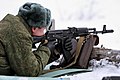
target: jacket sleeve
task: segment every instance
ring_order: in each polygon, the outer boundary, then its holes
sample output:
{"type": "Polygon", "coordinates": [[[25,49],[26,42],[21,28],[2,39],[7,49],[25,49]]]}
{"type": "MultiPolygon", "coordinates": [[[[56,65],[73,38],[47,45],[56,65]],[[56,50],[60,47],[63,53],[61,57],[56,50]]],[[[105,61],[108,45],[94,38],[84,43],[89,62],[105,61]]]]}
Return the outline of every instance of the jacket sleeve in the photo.
{"type": "MultiPolygon", "coordinates": [[[[47,63],[50,56],[50,51],[47,47],[43,46],[39,46],[39,47],[36,51],[32,52],[32,38],[30,34],[26,34],[25,31],[21,32],[18,31],[16,34],[15,31],[12,31],[13,34],[7,34],[6,50],[6,51],[10,65],[13,71],[15,71],[16,74],[20,76],[36,76],[40,75],[43,69],[47,63]]],[[[9,31],[11,31],[10,29],[9,31]]]]}

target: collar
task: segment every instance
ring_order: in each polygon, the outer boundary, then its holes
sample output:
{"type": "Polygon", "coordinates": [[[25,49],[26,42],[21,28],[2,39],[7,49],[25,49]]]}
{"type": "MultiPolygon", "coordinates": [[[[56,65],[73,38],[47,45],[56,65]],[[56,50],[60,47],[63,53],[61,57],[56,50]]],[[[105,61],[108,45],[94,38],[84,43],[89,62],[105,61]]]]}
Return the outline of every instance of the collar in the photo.
{"type": "Polygon", "coordinates": [[[30,34],[32,35],[31,27],[27,24],[25,20],[19,15],[15,15],[18,17],[19,17],[20,20],[24,25],[30,34]]]}

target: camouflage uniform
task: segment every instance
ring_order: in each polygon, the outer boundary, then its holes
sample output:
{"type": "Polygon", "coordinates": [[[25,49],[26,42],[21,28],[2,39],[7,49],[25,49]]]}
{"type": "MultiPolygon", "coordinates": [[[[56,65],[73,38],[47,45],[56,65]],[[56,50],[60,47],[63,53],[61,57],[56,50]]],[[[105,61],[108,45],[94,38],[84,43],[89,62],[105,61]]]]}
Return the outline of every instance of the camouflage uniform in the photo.
{"type": "Polygon", "coordinates": [[[43,46],[39,46],[37,50],[33,52],[32,51],[32,44],[33,40],[31,34],[31,30],[27,24],[26,24],[22,18],[18,16],[14,16],[10,14],[7,14],[0,23],[0,74],[5,75],[13,75],[15,74],[21,76],[36,76],[40,75],[43,69],[47,63],[51,53],[50,54],[50,50],[47,47],[43,46]]]}

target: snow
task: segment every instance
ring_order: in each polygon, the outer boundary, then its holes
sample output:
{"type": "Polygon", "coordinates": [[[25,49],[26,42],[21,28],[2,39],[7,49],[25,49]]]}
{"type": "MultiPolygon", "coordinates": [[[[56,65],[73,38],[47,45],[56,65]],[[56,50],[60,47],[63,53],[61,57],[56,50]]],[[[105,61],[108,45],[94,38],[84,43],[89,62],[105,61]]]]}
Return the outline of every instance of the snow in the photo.
{"type": "MultiPolygon", "coordinates": [[[[108,76],[120,76],[120,63],[114,62],[112,62],[108,61],[108,57],[104,58],[99,60],[99,61],[95,59],[90,60],[89,64],[91,65],[87,68],[93,71],[91,72],[80,73],[72,75],[68,75],[60,76],[62,78],[70,78],[70,80],[102,80],[103,77],[108,76]]],[[[60,63],[56,62],[54,62],[50,64],[45,67],[45,69],[49,69],[49,66],[55,64],[53,65],[57,65],[60,63]]]]}
{"type": "MultiPolygon", "coordinates": [[[[61,29],[69,27],[80,27],[97,28],[97,30],[102,30],[102,27],[104,24],[107,25],[107,29],[114,29],[115,32],[110,34],[99,35],[100,39],[100,42],[98,46],[104,45],[102,46],[112,49],[119,50],[120,46],[120,37],[119,33],[120,29],[119,27],[120,23],[120,5],[120,0],[73,0],[75,1],[71,0],[22,0],[18,1],[14,0],[10,0],[10,2],[7,1],[9,0],[2,0],[0,4],[0,19],[1,19],[8,13],[16,15],[18,12],[19,7],[25,3],[26,2],[35,2],[39,3],[48,8],[51,9],[52,14],[52,18],[54,18],[56,23],[54,24],[56,25],[55,29],[61,29]]],[[[98,61],[94,60],[90,63],[94,66],[89,67],[93,69],[93,71],[91,72],[78,74],[71,76],[63,76],[66,77],[70,77],[71,79],[72,80],[101,80],[103,76],[109,76],[113,75],[118,76],[120,75],[120,71],[119,64],[116,67],[114,63],[110,63],[105,59],[102,60],[98,61]]],[[[117,59],[120,59],[120,56],[117,56],[117,59]]]]}
{"type": "Polygon", "coordinates": [[[106,60],[107,59],[101,59],[100,61],[92,60],[93,65],[88,68],[88,69],[92,69],[94,71],[90,72],[82,73],[73,75],[71,76],[66,76],[68,75],[64,76],[60,76],[63,77],[67,77],[68,79],[68,77],[72,80],[102,80],[103,77],[108,76],[120,76],[120,64],[119,66],[115,66],[115,64],[106,60]]]}

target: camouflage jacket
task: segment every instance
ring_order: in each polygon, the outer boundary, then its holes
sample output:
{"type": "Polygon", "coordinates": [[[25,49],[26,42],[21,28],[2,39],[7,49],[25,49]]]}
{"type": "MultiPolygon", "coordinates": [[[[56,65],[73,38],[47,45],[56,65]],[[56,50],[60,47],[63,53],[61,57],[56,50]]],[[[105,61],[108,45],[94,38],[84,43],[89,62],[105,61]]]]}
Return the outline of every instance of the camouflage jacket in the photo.
{"type": "Polygon", "coordinates": [[[37,76],[41,74],[43,70],[43,69],[47,63],[51,53],[50,54],[50,50],[47,47],[43,46],[39,46],[37,50],[33,52],[32,50],[32,46],[33,40],[31,35],[31,31],[27,24],[26,24],[22,18],[18,16],[14,16],[10,14],[7,14],[0,22],[0,74],[3,75],[13,75],[15,74],[21,76],[37,76]]]}

